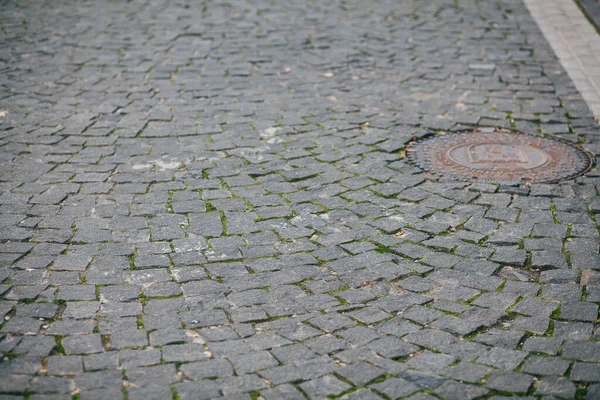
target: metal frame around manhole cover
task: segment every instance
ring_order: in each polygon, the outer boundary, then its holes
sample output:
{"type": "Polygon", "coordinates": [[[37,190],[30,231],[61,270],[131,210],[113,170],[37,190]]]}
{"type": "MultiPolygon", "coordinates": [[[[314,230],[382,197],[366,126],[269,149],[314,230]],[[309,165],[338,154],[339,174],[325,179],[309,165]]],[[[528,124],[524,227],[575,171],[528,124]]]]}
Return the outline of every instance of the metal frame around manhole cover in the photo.
{"type": "Polygon", "coordinates": [[[410,143],[406,151],[406,156],[409,162],[423,170],[439,176],[461,181],[487,182],[517,185],[527,183],[555,183],[577,177],[586,173],[591,169],[595,161],[593,156],[581,147],[557,138],[524,133],[512,130],[496,128],[477,128],[472,130],[449,133],[445,132],[410,143]],[[465,160],[468,151],[483,152],[483,160],[458,161],[450,152],[460,153],[465,160]],[[492,153],[503,159],[493,159],[492,153]]]}

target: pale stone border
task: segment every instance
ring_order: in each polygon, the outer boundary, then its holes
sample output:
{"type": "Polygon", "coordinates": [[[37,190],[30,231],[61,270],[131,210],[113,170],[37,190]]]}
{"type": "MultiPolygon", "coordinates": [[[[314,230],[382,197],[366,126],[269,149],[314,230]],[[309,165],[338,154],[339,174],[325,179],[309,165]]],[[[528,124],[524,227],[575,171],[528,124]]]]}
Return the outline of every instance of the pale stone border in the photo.
{"type": "Polygon", "coordinates": [[[585,17],[573,0],[523,0],[531,15],[535,20],[566,71],[589,106],[596,119],[600,120],[600,35],[585,17]]]}

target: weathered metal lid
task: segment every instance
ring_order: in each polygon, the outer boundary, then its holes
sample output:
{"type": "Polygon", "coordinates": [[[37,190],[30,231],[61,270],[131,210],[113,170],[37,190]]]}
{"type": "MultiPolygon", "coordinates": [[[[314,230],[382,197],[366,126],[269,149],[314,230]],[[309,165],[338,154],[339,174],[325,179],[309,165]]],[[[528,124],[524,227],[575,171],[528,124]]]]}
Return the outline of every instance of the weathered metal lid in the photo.
{"type": "Polygon", "coordinates": [[[441,134],[410,144],[406,152],[408,160],[418,167],[428,172],[458,180],[472,180],[484,182],[496,182],[506,184],[516,184],[529,182],[552,183],[576,177],[589,171],[593,164],[593,157],[586,151],[580,147],[558,139],[497,128],[478,128],[474,130],[441,134]]]}

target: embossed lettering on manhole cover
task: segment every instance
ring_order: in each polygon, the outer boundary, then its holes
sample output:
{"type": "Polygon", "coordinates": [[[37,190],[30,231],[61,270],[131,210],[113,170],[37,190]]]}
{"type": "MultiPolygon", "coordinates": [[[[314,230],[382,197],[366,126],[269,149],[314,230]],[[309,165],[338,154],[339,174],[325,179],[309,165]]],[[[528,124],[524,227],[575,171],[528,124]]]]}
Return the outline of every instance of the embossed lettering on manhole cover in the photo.
{"type": "Polygon", "coordinates": [[[407,150],[407,157],[415,165],[429,172],[459,180],[474,180],[488,182],[511,183],[535,182],[551,183],[572,178],[585,173],[591,168],[593,160],[589,153],[579,147],[563,141],[551,138],[505,130],[490,128],[480,128],[472,131],[444,134],[413,143],[407,150]]]}

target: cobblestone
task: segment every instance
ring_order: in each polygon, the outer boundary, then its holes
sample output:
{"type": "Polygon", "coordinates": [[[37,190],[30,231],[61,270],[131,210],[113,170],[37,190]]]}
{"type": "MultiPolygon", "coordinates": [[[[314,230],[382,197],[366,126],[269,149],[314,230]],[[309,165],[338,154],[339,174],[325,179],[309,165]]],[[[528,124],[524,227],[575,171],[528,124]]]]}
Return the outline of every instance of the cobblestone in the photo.
{"type": "Polygon", "coordinates": [[[411,139],[476,126],[497,126],[561,137],[600,155],[599,129],[592,114],[520,0],[409,2],[374,1],[277,2],[266,0],[195,3],[135,0],[128,2],[7,2],[0,14],[0,234],[0,395],[8,398],[151,399],[246,398],[285,399],[338,397],[344,399],[408,398],[413,399],[596,398],[600,392],[598,306],[600,302],[599,181],[596,169],[572,182],[517,187],[446,181],[409,166],[402,152],[411,139]]]}

